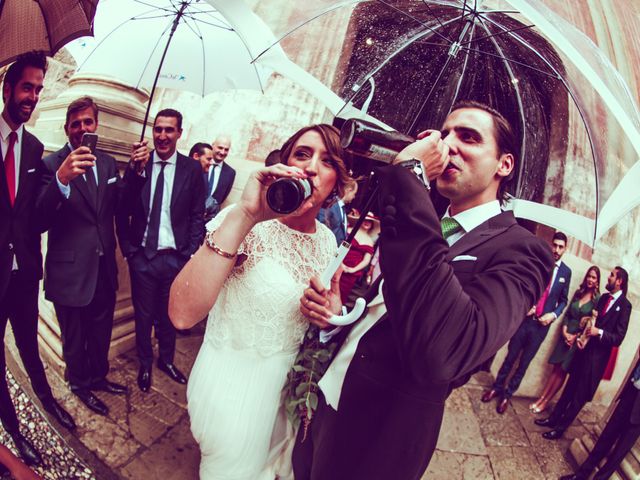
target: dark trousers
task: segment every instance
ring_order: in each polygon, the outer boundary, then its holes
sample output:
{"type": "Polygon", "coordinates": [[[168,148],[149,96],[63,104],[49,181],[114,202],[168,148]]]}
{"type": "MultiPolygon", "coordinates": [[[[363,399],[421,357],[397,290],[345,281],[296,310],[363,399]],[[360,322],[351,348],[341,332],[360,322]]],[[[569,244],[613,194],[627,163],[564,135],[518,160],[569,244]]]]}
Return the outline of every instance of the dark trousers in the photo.
{"type": "Polygon", "coordinates": [[[501,395],[506,398],[510,398],[517,390],[527,370],[529,365],[535,356],[546,336],[549,329],[549,326],[544,326],[532,317],[526,317],[518,330],[509,342],[507,355],[497,375],[493,388],[501,395]],[[508,384],[506,382],[507,378],[513,367],[519,356],[520,358],[519,363],[508,384]]]}
{"type": "MultiPolygon", "coordinates": [[[[38,280],[24,278],[19,270],[12,273],[6,292],[0,300],[0,326],[3,338],[8,320],[10,321],[19,353],[24,366],[28,374],[34,391],[41,401],[45,402],[53,398],[39,354],[37,338],[38,312],[38,298],[39,284],[38,280]]],[[[12,403],[5,377],[6,360],[4,346],[0,351],[0,419],[5,429],[10,433],[17,432],[19,425],[15,410],[12,403]]]]}
{"type": "Polygon", "coordinates": [[[102,256],[99,266],[98,278],[95,291],[92,299],[88,305],[81,307],[66,306],[54,303],[57,317],[60,325],[62,338],[63,354],[66,365],[66,374],[71,390],[86,389],[105,379],[109,369],[108,355],[113,324],[116,294],[111,285],[105,264],[102,256]]]}
{"type": "Polygon", "coordinates": [[[580,372],[576,372],[570,374],[566,385],[562,393],[549,418],[551,424],[555,429],[563,431],[567,429],[573,422],[588,400],[579,394],[580,386],[580,382],[584,380],[580,378],[580,372]]]}
{"type": "Polygon", "coordinates": [[[621,396],[620,401],[587,459],[578,470],[577,475],[587,477],[606,455],[607,460],[593,480],[604,480],[609,478],[619,466],[624,458],[634,445],[640,434],[640,425],[630,423],[631,411],[640,392],[632,386],[626,388],[621,396]]]}
{"type": "Polygon", "coordinates": [[[184,258],[175,251],[159,254],[149,260],[140,250],[129,259],[129,267],[131,281],[132,299],[135,312],[136,336],[136,345],[139,361],[142,366],[148,368],[152,367],[153,357],[151,338],[151,332],[155,322],[159,350],[159,361],[166,363],[173,363],[176,337],[176,332],[168,317],[168,304],[170,287],[174,279],[186,262],[184,258]]]}

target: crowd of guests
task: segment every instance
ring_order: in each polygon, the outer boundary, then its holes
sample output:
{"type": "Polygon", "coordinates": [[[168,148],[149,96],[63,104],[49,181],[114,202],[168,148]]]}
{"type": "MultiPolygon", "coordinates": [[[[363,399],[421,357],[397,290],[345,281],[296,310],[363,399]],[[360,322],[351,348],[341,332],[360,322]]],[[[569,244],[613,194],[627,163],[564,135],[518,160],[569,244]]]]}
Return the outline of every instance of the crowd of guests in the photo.
{"type": "MultiPolygon", "coordinates": [[[[90,410],[105,416],[109,409],[96,393],[127,394],[127,387],[108,380],[108,358],[117,290],[116,243],[128,263],[134,309],[139,390],[150,391],[153,367],[152,329],[158,340],[157,369],[182,385],[188,380],[174,363],[176,332],[208,318],[205,337],[187,384],[190,426],[201,451],[201,478],[313,479],[421,478],[435,449],[446,397],[509,340],[508,353],[492,388],[482,395],[483,402],[498,398],[497,412],[503,413],[547,335],[550,324],[562,318],[561,336],[549,360],[554,367],[539,399],[530,405],[533,413],[545,412],[568,375],[567,385],[549,417],[535,422],[551,429],[544,438],[558,439],[594,394],[615,348],[624,339],[632,306],[627,299],[628,272],[615,266],[601,296],[599,267],[589,267],[577,291],[569,298],[571,271],[561,259],[567,247],[567,236],[557,231],[550,250],[500,208],[519,153],[511,125],[498,111],[475,101],[454,105],[441,130],[424,132],[379,173],[381,220],[368,211],[358,232],[351,231],[359,212],[346,212],[358,191],[335,128],[325,124],[306,126],[295,133],[249,178],[238,203],[220,210],[234,183],[235,172],[225,161],[232,144],[227,136],[195,144],[187,157],[176,151],[182,132],[182,113],[164,108],[154,118],[151,150],[147,141],[134,142],[124,176],[117,171],[116,160],[87,141],[98,129],[99,107],[87,96],[68,104],[64,127],[68,143],[43,159],[43,144],[23,128],[38,103],[47,68],[45,56],[30,52],[10,66],[4,78],[0,138],[4,168],[0,196],[0,322],[11,322],[20,356],[43,408],[66,429],[75,429],[75,421],[53,397],[37,350],[38,284],[43,275],[40,235],[48,231],[44,275],[45,297],[53,303],[60,326],[68,387],[90,410]],[[307,407],[316,413],[297,432],[283,414],[282,389],[310,324],[323,328],[351,301],[356,284],[371,283],[364,318],[335,337],[335,355],[307,407]],[[309,179],[313,193],[291,215],[278,216],[265,204],[265,189],[279,178],[309,179]],[[425,184],[407,167],[417,160],[450,203],[442,219],[437,216],[425,184]],[[318,281],[337,248],[348,237],[352,246],[331,286],[318,281]]],[[[614,470],[640,433],[640,369],[637,365],[618,406],[591,455],[573,478],[585,478],[617,442],[598,478],[614,470]]],[[[4,376],[0,376],[0,419],[27,465],[41,463],[40,454],[21,432],[4,376]]],[[[17,478],[38,478],[18,460],[0,448],[0,459],[17,478]]]]}

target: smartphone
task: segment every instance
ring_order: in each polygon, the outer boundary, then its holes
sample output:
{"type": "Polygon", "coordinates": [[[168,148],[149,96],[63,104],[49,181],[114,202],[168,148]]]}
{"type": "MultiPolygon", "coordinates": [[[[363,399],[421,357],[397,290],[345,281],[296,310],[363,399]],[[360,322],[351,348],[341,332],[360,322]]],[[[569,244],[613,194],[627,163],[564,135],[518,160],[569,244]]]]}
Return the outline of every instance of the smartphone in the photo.
{"type": "Polygon", "coordinates": [[[94,154],[96,149],[98,138],[98,134],[94,133],[84,133],[82,137],[81,144],[81,146],[85,146],[89,148],[90,149],[92,154],[94,154]]]}

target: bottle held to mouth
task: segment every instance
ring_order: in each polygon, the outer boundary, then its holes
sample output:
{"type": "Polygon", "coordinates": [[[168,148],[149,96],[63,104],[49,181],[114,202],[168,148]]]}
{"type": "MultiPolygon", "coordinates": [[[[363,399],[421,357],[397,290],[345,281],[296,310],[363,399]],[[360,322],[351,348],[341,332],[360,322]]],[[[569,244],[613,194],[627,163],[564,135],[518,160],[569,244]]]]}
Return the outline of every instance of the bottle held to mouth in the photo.
{"type": "Polygon", "coordinates": [[[267,202],[270,208],[275,212],[283,214],[287,214],[296,210],[305,200],[311,196],[313,190],[311,182],[307,179],[289,178],[280,178],[267,188],[266,197],[267,202]]]}
{"type": "Polygon", "coordinates": [[[390,163],[394,160],[398,153],[415,140],[411,137],[396,131],[387,131],[375,124],[361,119],[350,119],[345,121],[341,128],[340,137],[341,146],[348,151],[353,154],[377,161],[386,163],[390,163]]]}

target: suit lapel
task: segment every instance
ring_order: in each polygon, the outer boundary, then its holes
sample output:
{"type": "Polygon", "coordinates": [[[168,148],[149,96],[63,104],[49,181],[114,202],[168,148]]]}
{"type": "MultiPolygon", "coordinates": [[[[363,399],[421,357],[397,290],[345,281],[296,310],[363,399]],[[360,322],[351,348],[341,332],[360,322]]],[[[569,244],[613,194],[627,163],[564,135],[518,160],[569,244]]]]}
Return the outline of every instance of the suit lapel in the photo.
{"type": "Polygon", "coordinates": [[[463,236],[461,239],[451,246],[445,258],[449,263],[455,257],[468,251],[480,245],[494,237],[502,233],[516,223],[514,216],[509,212],[504,212],[491,218],[463,236]]]}
{"type": "Polygon", "coordinates": [[[104,198],[106,191],[107,183],[109,179],[108,162],[104,159],[100,153],[96,152],[96,165],[98,173],[97,183],[98,189],[98,194],[96,212],[99,213],[104,200],[104,198]]]}
{"type": "Polygon", "coordinates": [[[171,197],[171,211],[173,211],[175,207],[176,202],[180,192],[187,182],[186,182],[188,170],[184,168],[183,160],[178,153],[176,161],[176,167],[175,171],[171,197]]]}
{"type": "Polygon", "coordinates": [[[150,158],[145,167],[145,175],[147,179],[143,186],[141,196],[142,194],[142,201],[145,214],[145,221],[149,218],[150,202],[151,188],[153,168],[153,165],[155,153],[151,152],[150,158]]]}
{"type": "MultiPolygon", "coordinates": [[[[32,158],[32,146],[27,133],[25,129],[23,129],[22,138],[21,153],[19,171],[19,178],[18,187],[15,200],[14,209],[19,209],[21,205],[26,199],[29,188],[28,170],[32,168],[31,164],[32,158]]],[[[5,185],[6,183],[6,175],[5,177],[5,185]]]]}

